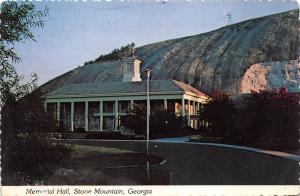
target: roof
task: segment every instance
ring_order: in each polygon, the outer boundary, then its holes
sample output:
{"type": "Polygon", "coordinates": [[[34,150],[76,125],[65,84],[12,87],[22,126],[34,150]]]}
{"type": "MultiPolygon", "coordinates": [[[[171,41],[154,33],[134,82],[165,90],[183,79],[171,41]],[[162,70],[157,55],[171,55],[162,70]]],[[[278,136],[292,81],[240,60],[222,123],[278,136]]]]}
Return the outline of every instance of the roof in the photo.
{"type": "MultiPolygon", "coordinates": [[[[139,82],[114,82],[92,83],[70,84],[57,89],[45,95],[47,98],[56,97],[69,97],[83,95],[104,95],[106,96],[111,95],[134,94],[146,94],[147,81],[143,81],[139,82]]],[[[206,95],[195,88],[185,83],[173,80],[150,80],[150,94],[159,94],[178,93],[182,94],[186,92],[191,93],[197,96],[201,97],[206,95]]]]}

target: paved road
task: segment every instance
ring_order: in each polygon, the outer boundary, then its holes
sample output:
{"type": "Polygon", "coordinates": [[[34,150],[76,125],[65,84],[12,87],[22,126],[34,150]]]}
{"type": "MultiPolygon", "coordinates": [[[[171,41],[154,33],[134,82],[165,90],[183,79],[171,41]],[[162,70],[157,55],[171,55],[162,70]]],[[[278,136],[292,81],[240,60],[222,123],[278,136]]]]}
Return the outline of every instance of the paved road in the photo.
{"type": "MultiPolygon", "coordinates": [[[[298,161],[245,150],[226,147],[201,144],[152,141],[150,141],[150,152],[163,158],[168,161],[160,169],[168,172],[169,176],[169,183],[175,185],[242,185],[246,184],[255,185],[299,185],[298,177],[299,165],[298,161]]],[[[104,140],[61,140],[61,142],[93,146],[99,146],[112,147],[136,151],[145,152],[145,141],[126,141],[104,140]]]]}

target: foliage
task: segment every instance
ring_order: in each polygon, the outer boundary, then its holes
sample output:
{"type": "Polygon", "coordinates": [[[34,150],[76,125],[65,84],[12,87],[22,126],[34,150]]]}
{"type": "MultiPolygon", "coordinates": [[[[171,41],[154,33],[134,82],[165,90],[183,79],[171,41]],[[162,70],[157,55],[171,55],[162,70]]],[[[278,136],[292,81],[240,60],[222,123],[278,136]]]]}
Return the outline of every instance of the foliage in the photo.
{"type": "Polygon", "coordinates": [[[164,111],[159,111],[155,113],[151,116],[151,133],[163,133],[172,132],[174,133],[179,131],[183,127],[184,123],[184,119],[180,116],[175,116],[177,115],[173,112],[166,110],[162,110],[164,111]]]}
{"type": "Polygon", "coordinates": [[[135,44],[133,43],[131,43],[118,49],[114,49],[113,51],[108,54],[104,55],[100,55],[99,57],[94,60],[89,61],[84,63],[84,65],[85,65],[98,62],[105,61],[121,60],[131,55],[134,51],[135,44]]]}
{"type": "Polygon", "coordinates": [[[2,135],[2,151],[3,183],[7,185],[32,184],[38,183],[51,174],[51,169],[53,169],[55,164],[65,156],[68,156],[70,149],[66,148],[61,145],[55,145],[41,138],[41,132],[55,129],[55,125],[54,120],[50,118],[44,109],[43,100],[40,91],[37,90],[17,101],[14,95],[9,95],[10,99],[6,101],[6,103],[2,109],[1,113],[2,119],[1,129],[3,130],[2,135]]]}
{"type": "MultiPolygon", "coordinates": [[[[151,134],[156,133],[168,133],[168,131],[173,131],[173,132],[177,131],[184,126],[184,119],[181,117],[177,117],[175,113],[168,111],[164,110],[162,111],[156,111],[151,113],[150,118],[150,132],[151,134]]],[[[129,129],[134,131],[136,135],[145,135],[146,133],[146,116],[147,114],[146,105],[142,104],[134,104],[133,109],[129,110],[122,122],[125,127],[129,129]]]]}
{"type": "Polygon", "coordinates": [[[211,99],[206,103],[208,104],[204,104],[201,110],[199,115],[200,121],[204,121],[208,123],[208,127],[210,135],[224,137],[229,134],[229,132],[233,129],[234,125],[234,119],[233,121],[236,111],[236,109],[230,97],[230,95],[221,93],[216,93],[212,94],[211,99]]]}
{"type": "Polygon", "coordinates": [[[86,135],[86,137],[84,138],[89,139],[123,139],[121,133],[119,132],[113,132],[109,131],[109,132],[102,131],[98,133],[93,133],[86,135]]]}
{"type": "Polygon", "coordinates": [[[136,135],[145,135],[146,133],[146,124],[147,110],[145,105],[141,104],[136,104],[136,102],[133,106],[133,108],[127,112],[127,116],[124,117],[122,122],[125,127],[129,129],[134,131],[136,135]]]}
{"type": "Polygon", "coordinates": [[[2,157],[2,184],[9,185],[40,184],[44,178],[50,174],[55,164],[65,156],[67,156],[70,149],[60,145],[54,145],[49,141],[41,139],[40,132],[49,130],[54,124],[51,118],[48,117],[44,109],[44,102],[41,95],[41,92],[37,90],[32,92],[36,87],[37,76],[33,74],[31,82],[22,84],[22,76],[18,75],[13,64],[19,61],[20,57],[15,53],[13,45],[19,42],[28,39],[35,40],[30,28],[38,27],[42,27],[44,23],[43,19],[48,13],[47,7],[44,11],[36,11],[34,5],[28,1],[22,2],[6,1],[1,4],[1,9],[0,20],[1,18],[0,31],[1,35],[0,42],[0,86],[1,118],[1,137],[2,149],[1,153],[2,157]]]}
{"type": "MultiPolygon", "coordinates": [[[[21,60],[19,56],[15,53],[14,48],[14,43],[22,41],[28,39],[35,40],[30,28],[43,27],[44,23],[43,18],[48,15],[48,10],[46,6],[45,10],[37,11],[36,12],[34,4],[26,1],[24,2],[6,1],[1,4],[0,25],[0,32],[1,36],[0,41],[0,88],[1,95],[0,97],[2,105],[5,101],[5,99],[3,96],[8,90],[16,93],[16,96],[22,97],[21,92],[26,94],[32,90],[30,85],[25,84],[20,86],[20,81],[22,80],[22,76],[19,76],[16,72],[13,63],[19,62],[21,60]]],[[[34,75],[32,80],[36,80],[36,75],[34,75]]]]}
{"type": "Polygon", "coordinates": [[[291,94],[287,92],[287,89],[281,88],[278,90],[275,89],[262,91],[258,93],[252,92],[250,96],[245,99],[245,106],[244,111],[247,111],[245,118],[246,123],[244,127],[245,131],[251,132],[254,141],[258,141],[265,138],[286,138],[284,139],[292,138],[298,141],[299,135],[298,131],[299,123],[299,96],[295,94],[291,94]]]}
{"type": "Polygon", "coordinates": [[[55,144],[49,141],[45,140],[41,140],[38,135],[34,134],[28,134],[24,135],[20,135],[13,139],[3,143],[3,149],[2,156],[4,156],[2,160],[2,185],[25,185],[29,184],[31,185],[42,184],[53,172],[57,164],[63,159],[69,157],[72,148],[59,144],[55,144]]]}
{"type": "Polygon", "coordinates": [[[260,143],[264,143],[264,148],[274,148],[272,141],[281,141],[280,144],[279,149],[296,149],[298,146],[299,135],[298,131],[299,125],[299,95],[288,93],[285,88],[279,88],[281,89],[266,90],[259,92],[253,92],[249,95],[243,97],[238,104],[233,104],[232,100],[228,95],[219,93],[213,95],[210,101],[203,108],[199,116],[200,120],[204,120],[209,123],[210,136],[219,136],[223,137],[225,142],[229,143],[247,145],[257,145],[260,143]]]}

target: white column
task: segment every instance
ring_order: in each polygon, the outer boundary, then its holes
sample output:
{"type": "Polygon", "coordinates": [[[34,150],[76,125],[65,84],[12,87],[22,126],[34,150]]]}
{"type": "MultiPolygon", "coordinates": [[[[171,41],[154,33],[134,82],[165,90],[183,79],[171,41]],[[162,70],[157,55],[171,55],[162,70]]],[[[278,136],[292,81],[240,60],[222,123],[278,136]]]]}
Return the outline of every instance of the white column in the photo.
{"type": "Polygon", "coordinates": [[[131,104],[130,106],[132,110],[134,105],[134,100],[129,100],[131,101],[130,105],[131,104]]]}
{"type": "Polygon", "coordinates": [[[188,100],[188,125],[191,126],[191,121],[190,117],[191,113],[190,100],[188,100]]]}
{"type": "MultiPolygon", "coordinates": [[[[196,115],[196,105],[194,100],[193,103],[193,115],[196,115]]],[[[193,128],[196,128],[196,121],[194,117],[193,122],[193,128]]]]}
{"type": "Polygon", "coordinates": [[[88,101],[85,101],[85,131],[88,131],[88,101]]]}
{"type": "Polygon", "coordinates": [[[195,116],[196,112],[196,105],[194,100],[193,102],[193,113],[195,116]]]}
{"type": "Polygon", "coordinates": [[[164,110],[165,110],[169,109],[167,107],[167,99],[164,99],[164,110]]]}
{"type": "Polygon", "coordinates": [[[119,116],[118,111],[118,100],[115,100],[115,113],[114,111],[115,115],[115,124],[114,122],[115,127],[114,128],[116,132],[118,129],[118,120],[119,116]]]}
{"type": "Polygon", "coordinates": [[[182,104],[180,105],[182,105],[181,109],[182,111],[181,112],[183,117],[185,117],[185,101],[183,97],[182,100],[182,104]]]}
{"type": "Polygon", "coordinates": [[[99,111],[100,119],[100,131],[103,131],[103,101],[100,101],[100,107],[99,111]]]}
{"type": "Polygon", "coordinates": [[[45,100],[44,105],[44,111],[47,112],[47,102],[45,100]]]}
{"type": "Polygon", "coordinates": [[[74,131],[74,102],[71,102],[71,131],[74,131]]]}
{"type": "Polygon", "coordinates": [[[60,102],[57,102],[57,120],[59,123],[60,119],[60,102]]]}

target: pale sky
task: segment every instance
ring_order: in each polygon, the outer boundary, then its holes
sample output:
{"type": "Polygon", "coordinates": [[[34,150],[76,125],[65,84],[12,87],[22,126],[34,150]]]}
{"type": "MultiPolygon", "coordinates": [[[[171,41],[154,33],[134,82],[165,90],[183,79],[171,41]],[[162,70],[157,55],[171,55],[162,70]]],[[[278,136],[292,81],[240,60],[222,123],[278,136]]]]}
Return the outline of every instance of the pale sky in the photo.
{"type": "Polygon", "coordinates": [[[245,1],[237,0],[226,1],[218,0],[193,0],[189,1],[177,0],[171,0],[164,3],[161,1],[119,1],[113,0],[110,2],[103,1],[99,2],[92,1],[82,2],[52,2],[50,1],[34,2],[39,10],[47,5],[49,9],[49,15],[46,19],[45,28],[34,30],[36,42],[32,41],[27,41],[16,46],[16,50],[23,60],[16,65],[17,71],[25,76],[27,81],[32,73],[37,73],[39,77],[39,84],[42,84],[53,78],[81,65],[86,61],[92,60],[103,54],[107,53],[114,49],[132,42],[139,46],[169,39],[204,33],[221,27],[227,24],[228,20],[225,15],[230,11],[233,23],[249,19],[281,12],[298,8],[298,2],[290,0],[275,0],[269,1],[249,0],[245,1]]]}

